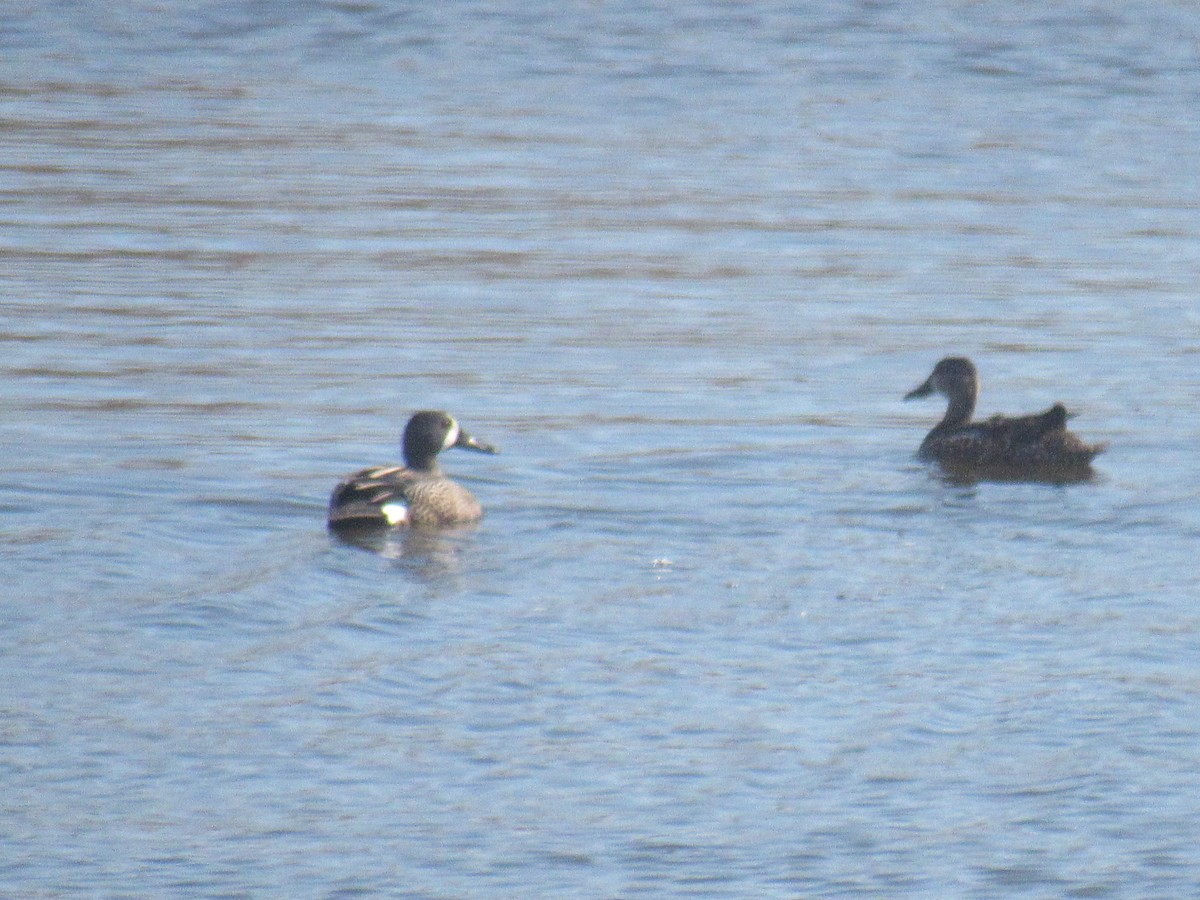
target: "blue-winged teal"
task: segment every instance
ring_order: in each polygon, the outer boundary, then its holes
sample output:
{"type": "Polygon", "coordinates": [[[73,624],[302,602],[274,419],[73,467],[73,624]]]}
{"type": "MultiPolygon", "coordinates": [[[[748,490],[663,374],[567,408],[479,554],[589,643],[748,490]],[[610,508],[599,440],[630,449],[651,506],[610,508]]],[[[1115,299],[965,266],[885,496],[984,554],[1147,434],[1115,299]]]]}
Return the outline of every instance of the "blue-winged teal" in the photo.
{"type": "Polygon", "coordinates": [[[482,517],[482,507],[470,492],[444,475],[437,462],[437,455],[443,450],[456,447],[492,454],[498,449],[469,436],[449,414],[439,411],[419,411],[411,417],[404,431],[403,450],[405,465],[368,468],[344,479],[333,491],[329,507],[328,525],[335,530],[395,526],[434,528],[473,523],[482,517]]]}
{"type": "Polygon", "coordinates": [[[1083,480],[1091,475],[1090,461],[1105,445],[1087,445],[1066,429],[1067,411],[1060,402],[1042,413],[1014,418],[997,415],[983,422],[971,422],[978,394],[978,379],[975,367],[968,358],[952,357],[941,360],[924,383],[906,395],[906,400],[940,393],[948,399],[948,408],[942,420],[923,440],[918,453],[921,458],[936,461],[950,474],[963,477],[1061,481],[1083,480]]]}

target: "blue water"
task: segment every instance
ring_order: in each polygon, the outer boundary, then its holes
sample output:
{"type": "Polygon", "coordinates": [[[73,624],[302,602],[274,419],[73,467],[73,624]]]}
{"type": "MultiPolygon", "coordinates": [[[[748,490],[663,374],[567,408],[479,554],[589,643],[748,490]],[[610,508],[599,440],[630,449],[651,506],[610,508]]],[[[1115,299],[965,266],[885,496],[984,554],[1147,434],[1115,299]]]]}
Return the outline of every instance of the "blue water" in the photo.
{"type": "Polygon", "coordinates": [[[10,896],[1181,897],[1200,893],[1200,615],[1196,610],[1200,412],[1200,156],[1200,13],[1187,4],[713,4],[367,3],[13,4],[0,27],[0,890],[10,896]],[[1032,412],[1062,400],[1085,440],[1109,442],[1090,484],[948,484],[912,456],[941,407],[900,401],[948,353],[971,355],[982,373],[981,414],[1032,412]],[[348,471],[397,459],[400,429],[416,408],[446,408],[502,455],[445,454],[444,464],[486,507],[480,526],[438,535],[395,535],[372,553],[329,538],[323,524],[328,491],[348,471]]]}

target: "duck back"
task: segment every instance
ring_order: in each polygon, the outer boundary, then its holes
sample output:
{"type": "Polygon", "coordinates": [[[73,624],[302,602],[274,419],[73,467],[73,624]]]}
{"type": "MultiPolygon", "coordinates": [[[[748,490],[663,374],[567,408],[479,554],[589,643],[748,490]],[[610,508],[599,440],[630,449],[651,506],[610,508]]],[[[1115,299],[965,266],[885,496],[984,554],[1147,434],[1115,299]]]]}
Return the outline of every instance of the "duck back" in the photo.
{"type": "Polygon", "coordinates": [[[465,488],[443,475],[420,472],[404,467],[377,467],[362,470],[340,482],[331,495],[329,510],[329,525],[335,528],[353,528],[400,525],[434,528],[473,523],[482,517],[482,508],[474,496],[465,488]]]}
{"type": "Polygon", "coordinates": [[[923,441],[919,453],[922,458],[935,460],[953,474],[1012,479],[1041,479],[1057,481],[1081,480],[1091,476],[1091,460],[1103,449],[1103,445],[1087,445],[1065,427],[1069,415],[1062,404],[1056,404],[1042,413],[1019,417],[994,416],[984,421],[946,428],[936,427],[923,441]]]}

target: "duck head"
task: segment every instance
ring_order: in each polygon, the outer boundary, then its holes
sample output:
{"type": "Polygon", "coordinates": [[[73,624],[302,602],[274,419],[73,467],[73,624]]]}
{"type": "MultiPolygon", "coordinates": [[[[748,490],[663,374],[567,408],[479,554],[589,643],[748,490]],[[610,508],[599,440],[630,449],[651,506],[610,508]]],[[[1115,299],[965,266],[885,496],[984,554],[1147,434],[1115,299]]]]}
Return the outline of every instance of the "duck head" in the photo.
{"type": "Polygon", "coordinates": [[[456,447],[491,454],[498,453],[498,449],[469,435],[452,416],[445,412],[424,410],[415,413],[406,425],[403,440],[403,451],[406,464],[410,469],[426,471],[436,470],[436,457],[441,451],[456,447]]]}
{"type": "Polygon", "coordinates": [[[950,425],[965,424],[974,412],[978,394],[978,377],[974,364],[966,357],[947,357],[938,362],[926,381],[904,396],[906,401],[939,393],[948,399],[949,405],[943,424],[950,425]]]}

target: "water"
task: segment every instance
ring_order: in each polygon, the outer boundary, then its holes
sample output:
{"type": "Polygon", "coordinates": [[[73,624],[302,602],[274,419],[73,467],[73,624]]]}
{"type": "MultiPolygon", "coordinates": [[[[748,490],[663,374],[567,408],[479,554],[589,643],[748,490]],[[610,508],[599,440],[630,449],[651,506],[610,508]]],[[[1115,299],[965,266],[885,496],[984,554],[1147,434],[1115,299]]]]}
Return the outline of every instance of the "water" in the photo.
{"type": "Polygon", "coordinates": [[[1085,5],[688,3],[665,4],[328,3],[10,4],[0,32],[0,557],[5,575],[0,608],[0,881],[6,895],[787,896],[1188,896],[1200,889],[1200,629],[1196,593],[1200,197],[1200,14],[1186,4],[1085,5]],[[972,355],[983,376],[982,413],[1034,411],[1062,399],[1082,437],[1112,444],[1087,485],[947,484],[911,457],[940,408],[899,399],[947,352],[972,355]],[[405,418],[416,407],[447,408],[503,455],[448,454],[445,463],[488,510],[478,529],[392,539],[375,554],[331,541],[322,521],[329,490],[349,470],[393,460],[405,418]]]}

